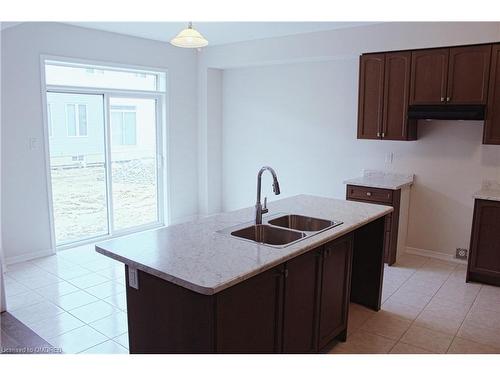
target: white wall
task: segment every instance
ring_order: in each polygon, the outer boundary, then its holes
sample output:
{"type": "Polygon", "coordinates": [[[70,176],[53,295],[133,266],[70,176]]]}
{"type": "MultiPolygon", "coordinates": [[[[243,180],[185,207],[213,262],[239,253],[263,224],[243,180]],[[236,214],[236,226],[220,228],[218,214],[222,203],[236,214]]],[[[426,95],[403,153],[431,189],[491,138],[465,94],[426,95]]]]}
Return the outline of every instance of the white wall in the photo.
{"type": "Polygon", "coordinates": [[[47,253],[51,246],[43,141],[42,104],[40,72],[40,55],[44,54],[134,65],[164,69],[168,69],[168,104],[169,112],[168,155],[170,160],[171,222],[181,221],[197,215],[197,146],[196,61],[196,52],[189,50],[179,49],[164,43],[54,23],[24,23],[2,31],[2,72],[4,78],[2,82],[3,127],[2,132],[2,189],[4,204],[2,208],[4,248],[8,260],[17,260],[47,253]],[[33,151],[28,148],[29,137],[39,139],[39,147],[33,151]]]}
{"type": "MultiPolygon", "coordinates": [[[[416,183],[412,189],[407,246],[453,254],[456,247],[468,247],[472,214],[472,193],[479,188],[482,178],[500,179],[500,146],[481,146],[482,122],[435,121],[419,123],[419,140],[414,142],[356,140],[357,108],[358,58],[363,52],[500,41],[500,23],[463,23],[403,24],[394,23],[234,44],[209,48],[200,55],[200,72],[207,68],[225,68],[222,79],[223,125],[219,135],[222,140],[222,151],[212,151],[212,161],[222,168],[222,197],[207,195],[207,201],[221,199],[222,210],[229,210],[254,204],[256,174],[261,165],[268,164],[277,169],[283,195],[308,193],[341,198],[345,197],[344,179],[360,175],[363,168],[387,169],[416,175],[416,183]],[[385,164],[385,154],[394,152],[394,163],[385,164]]],[[[266,195],[273,199],[269,178],[265,177],[264,187],[266,195]]],[[[200,179],[200,186],[210,186],[214,181],[200,179]]],[[[211,125],[209,120],[199,124],[200,128],[211,125]]],[[[203,147],[211,152],[209,143],[203,147]]]]}

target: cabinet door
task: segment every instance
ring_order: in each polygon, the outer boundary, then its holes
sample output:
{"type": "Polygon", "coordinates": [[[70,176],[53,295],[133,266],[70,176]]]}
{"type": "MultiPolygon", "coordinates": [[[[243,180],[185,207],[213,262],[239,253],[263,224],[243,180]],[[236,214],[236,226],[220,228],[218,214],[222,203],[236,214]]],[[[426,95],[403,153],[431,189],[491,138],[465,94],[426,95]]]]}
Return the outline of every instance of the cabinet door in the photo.
{"type": "Polygon", "coordinates": [[[415,105],[423,105],[444,104],[446,97],[449,50],[449,48],[441,49],[422,50],[412,52],[412,60],[410,98],[410,104],[415,105]]]}
{"type": "Polygon", "coordinates": [[[500,144],[500,44],[496,44],[492,47],[491,70],[490,68],[489,86],[488,101],[483,137],[483,144],[500,144]]]}
{"type": "Polygon", "coordinates": [[[385,58],[385,54],[376,54],[362,55],[360,59],[359,91],[358,96],[358,139],[379,139],[382,127],[383,105],[384,64],[385,58]]]}
{"type": "Polygon", "coordinates": [[[321,255],[321,249],[311,251],[288,262],[286,266],[283,331],[283,353],[306,353],[317,352],[317,317],[319,302],[319,295],[321,255]]]}
{"type": "Polygon", "coordinates": [[[484,200],[475,200],[474,214],[471,241],[471,251],[468,269],[468,279],[473,280],[486,282],[500,285],[500,202],[484,200]]]}
{"type": "Polygon", "coordinates": [[[387,53],[385,59],[384,92],[382,138],[389,140],[408,140],[408,127],[407,110],[409,97],[410,81],[410,74],[411,52],[399,52],[395,53],[387,53]]]}
{"type": "Polygon", "coordinates": [[[284,265],[274,268],[227,289],[217,294],[216,307],[216,353],[273,353],[280,352],[281,346],[282,305],[284,270],[284,265]]]}
{"type": "Polygon", "coordinates": [[[488,82],[490,71],[491,45],[485,45],[481,46],[458,47],[450,49],[449,60],[448,85],[447,94],[447,103],[454,104],[486,104],[487,100],[488,86],[488,82]]]}
{"type": "Polygon", "coordinates": [[[351,271],[352,247],[352,242],[351,235],[328,244],[324,246],[321,283],[320,315],[319,324],[319,348],[322,348],[340,334],[345,334],[347,327],[347,323],[349,303],[351,271]]]}

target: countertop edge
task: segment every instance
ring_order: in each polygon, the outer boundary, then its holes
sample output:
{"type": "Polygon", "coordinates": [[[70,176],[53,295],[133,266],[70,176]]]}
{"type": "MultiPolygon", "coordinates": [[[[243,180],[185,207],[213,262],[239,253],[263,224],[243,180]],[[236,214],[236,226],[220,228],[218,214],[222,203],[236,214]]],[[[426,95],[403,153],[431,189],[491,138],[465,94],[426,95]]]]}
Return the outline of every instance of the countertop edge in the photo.
{"type": "Polygon", "coordinates": [[[404,183],[394,185],[384,184],[371,183],[367,182],[362,182],[358,180],[354,179],[348,179],[350,180],[345,180],[342,182],[346,185],[353,185],[367,187],[375,188],[379,188],[393,190],[398,190],[406,187],[410,187],[413,183],[413,181],[411,181],[404,183]]]}
{"type": "MultiPolygon", "coordinates": [[[[111,252],[96,245],[96,252],[121,262],[128,266],[158,277],[164,280],[204,295],[214,295],[228,288],[290,260],[324,244],[348,234],[359,228],[380,218],[385,216],[394,210],[392,206],[387,206],[385,211],[357,224],[352,226],[347,230],[337,232],[328,237],[322,238],[316,241],[314,236],[310,237],[307,245],[293,253],[286,255],[282,258],[272,261],[257,269],[227,281],[214,287],[207,287],[199,285],[146,266],[111,252]]],[[[328,231],[323,232],[323,234],[327,233],[328,231]]]]}

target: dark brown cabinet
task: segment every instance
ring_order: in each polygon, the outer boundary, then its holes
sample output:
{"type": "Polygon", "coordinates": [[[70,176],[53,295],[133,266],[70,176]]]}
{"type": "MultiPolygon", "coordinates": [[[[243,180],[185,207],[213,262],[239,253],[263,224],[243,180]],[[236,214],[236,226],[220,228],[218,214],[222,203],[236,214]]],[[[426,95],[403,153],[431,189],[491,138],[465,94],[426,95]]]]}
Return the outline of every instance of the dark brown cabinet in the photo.
{"type": "Polygon", "coordinates": [[[221,353],[272,353],[281,351],[282,302],[284,275],[284,266],[282,265],[258,275],[223,291],[217,295],[216,308],[216,330],[215,334],[216,340],[216,352],[221,353]]]}
{"type": "Polygon", "coordinates": [[[401,196],[401,189],[395,190],[377,188],[352,185],[347,185],[346,190],[346,199],[350,200],[392,206],[395,210],[390,214],[386,215],[385,222],[384,255],[384,262],[390,265],[396,263],[399,225],[400,206],[401,196]]]}
{"type": "Polygon", "coordinates": [[[283,330],[283,352],[288,353],[310,353],[317,352],[318,348],[318,337],[317,333],[318,317],[318,308],[320,299],[321,273],[321,261],[322,251],[319,249],[305,254],[293,259],[286,264],[286,271],[284,301],[283,330]]]}
{"type": "Polygon", "coordinates": [[[385,54],[371,54],[367,55],[362,55],[360,59],[360,68],[358,116],[358,139],[379,139],[382,131],[384,81],[385,61],[385,54]]]}
{"type": "Polygon", "coordinates": [[[488,103],[484,128],[483,139],[483,144],[500,144],[500,45],[497,44],[492,46],[492,53],[490,73],[489,82],[488,103]]]}
{"type": "Polygon", "coordinates": [[[383,116],[381,134],[381,138],[387,140],[408,140],[416,138],[416,125],[414,120],[409,120],[407,115],[408,105],[408,98],[410,90],[411,52],[386,53],[385,60],[384,89],[383,102],[383,116]]]}
{"type": "Polygon", "coordinates": [[[361,55],[360,62],[359,101],[358,114],[358,139],[408,140],[416,139],[416,123],[407,119],[408,98],[410,86],[410,67],[411,61],[409,52],[396,52],[394,53],[373,54],[361,55]]]}
{"type": "Polygon", "coordinates": [[[444,104],[446,100],[447,80],[449,49],[445,48],[443,49],[420,50],[412,52],[411,86],[410,95],[410,104],[417,105],[444,104]]]}
{"type": "Polygon", "coordinates": [[[319,319],[319,347],[322,348],[335,338],[339,336],[340,339],[345,341],[347,332],[347,326],[350,286],[350,281],[352,257],[352,239],[349,237],[336,242],[325,245],[322,255],[323,260],[322,265],[321,292],[321,300],[319,319]]]}
{"type": "Polygon", "coordinates": [[[446,102],[450,104],[468,104],[472,105],[477,104],[486,104],[487,100],[489,76],[490,72],[491,45],[483,45],[479,46],[473,46],[450,48],[448,73],[446,102]]]}
{"type": "Polygon", "coordinates": [[[486,104],[487,99],[489,71],[491,51],[491,45],[481,45],[477,46],[470,46],[438,49],[420,50],[412,52],[412,65],[410,105],[435,105],[444,104],[469,105],[486,104]]]}
{"type": "Polygon", "coordinates": [[[500,286],[500,202],[477,199],[475,201],[471,236],[470,253],[467,272],[467,281],[474,281],[487,283],[500,286]]]}

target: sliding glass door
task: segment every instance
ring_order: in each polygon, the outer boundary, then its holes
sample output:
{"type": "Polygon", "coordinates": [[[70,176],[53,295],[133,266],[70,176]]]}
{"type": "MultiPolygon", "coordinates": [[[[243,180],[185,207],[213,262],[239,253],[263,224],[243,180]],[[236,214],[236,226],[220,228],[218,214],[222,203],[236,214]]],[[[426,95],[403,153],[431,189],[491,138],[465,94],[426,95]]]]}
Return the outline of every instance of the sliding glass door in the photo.
{"type": "Polygon", "coordinates": [[[53,211],[56,245],[61,246],[129,231],[162,223],[160,191],[162,176],[158,157],[161,153],[159,110],[159,98],[129,95],[71,93],[51,91],[47,93],[47,130],[49,141],[50,171],[53,211]]]}
{"type": "Polygon", "coordinates": [[[157,109],[156,100],[152,99],[121,97],[111,97],[109,101],[110,105],[110,140],[110,145],[113,217],[113,229],[122,230],[158,221],[159,216],[158,195],[157,124],[157,109]]]}
{"type": "Polygon", "coordinates": [[[104,113],[104,95],[62,93],[48,92],[47,97],[47,111],[53,212],[56,240],[58,245],[104,235],[109,234],[108,215],[106,152],[106,143],[104,113]]]}

